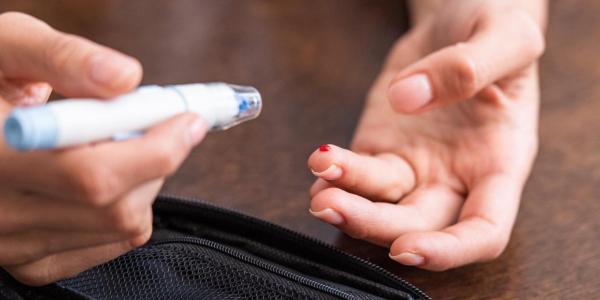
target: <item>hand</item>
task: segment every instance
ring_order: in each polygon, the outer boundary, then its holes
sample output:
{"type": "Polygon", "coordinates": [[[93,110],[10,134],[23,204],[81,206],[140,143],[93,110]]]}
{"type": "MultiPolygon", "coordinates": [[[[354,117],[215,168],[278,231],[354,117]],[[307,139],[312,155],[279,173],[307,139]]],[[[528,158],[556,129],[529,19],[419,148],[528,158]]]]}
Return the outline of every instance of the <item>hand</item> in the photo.
{"type": "Polygon", "coordinates": [[[323,146],[309,157],[308,164],[318,178],[311,189],[311,212],[320,219],[334,225],[351,236],[390,248],[390,257],[401,264],[439,271],[471,263],[490,260],[499,256],[507,244],[518,209],[521,194],[537,150],[537,128],[539,92],[536,62],[544,49],[542,33],[531,14],[508,1],[446,1],[433,13],[418,21],[410,32],[395,44],[382,71],[371,90],[351,147],[352,151],[329,145],[323,146]]]}
{"type": "MultiPolygon", "coordinates": [[[[86,269],[109,260],[145,243],[152,233],[152,203],[165,178],[176,170],[194,145],[200,142],[206,131],[206,125],[194,115],[186,114],[167,121],[151,129],[142,137],[120,142],[106,142],[60,150],[22,153],[9,150],[6,145],[0,145],[0,265],[17,279],[27,284],[41,285],[74,275],[86,269]]],[[[140,83],[142,72],[140,64],[134,59],[81,38],[57,32],[42,22],[29,16],[17,13],[0,14],[0,115],[5,116],[15,103],[20,105],[45,102],[53,87],[64,96],[112,97],[129,91],[140,83]]]]}

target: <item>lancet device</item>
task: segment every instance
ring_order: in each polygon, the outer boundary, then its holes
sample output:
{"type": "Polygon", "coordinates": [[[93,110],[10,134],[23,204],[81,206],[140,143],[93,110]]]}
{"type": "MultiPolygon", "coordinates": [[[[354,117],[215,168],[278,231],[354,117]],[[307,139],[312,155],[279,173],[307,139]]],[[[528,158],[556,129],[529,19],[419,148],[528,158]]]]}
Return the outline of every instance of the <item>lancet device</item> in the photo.
{"type": "Polygon", "coordinates": [[[50,149],[60,148],[109,139],[121,139],[136,135],[151,127],[180,113],[189,112],[197,113],[208,125],[211,130],[223,130],[256,117],[261,113],[262,101],[259,93],[254,87],[233,85],[224,83],[206,83],[165,86],[143,86],[131,93],[120,96],[110,100],[88,99],[69,99],[53,101],[40,106],[17,108],[10,113],[4,124],[4,132],[5,142],[16,150],[50,149]]]}

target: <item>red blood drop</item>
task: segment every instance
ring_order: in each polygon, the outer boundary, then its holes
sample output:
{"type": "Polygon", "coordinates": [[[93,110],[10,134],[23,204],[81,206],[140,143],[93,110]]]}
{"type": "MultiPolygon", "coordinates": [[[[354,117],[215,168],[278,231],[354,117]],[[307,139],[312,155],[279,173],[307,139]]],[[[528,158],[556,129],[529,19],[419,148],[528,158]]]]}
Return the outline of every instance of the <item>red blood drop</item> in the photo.
{"type": "Polygon", "coordinates": [[[319,149],[320,152],[326,152],[330,150],[330,146],[326,144],[324,144],[320,146],[319,149]]]}

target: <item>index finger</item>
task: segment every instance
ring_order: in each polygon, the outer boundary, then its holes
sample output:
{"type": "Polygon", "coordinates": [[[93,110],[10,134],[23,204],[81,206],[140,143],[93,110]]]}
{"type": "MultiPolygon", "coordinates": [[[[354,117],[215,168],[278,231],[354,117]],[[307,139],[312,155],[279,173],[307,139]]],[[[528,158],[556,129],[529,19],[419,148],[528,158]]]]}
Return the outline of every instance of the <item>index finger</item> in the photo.
{"type": "Polygon", "coordinates": [[[6,78],[31,81],[48,82],[57,92],[70,97],[95,97],[106,98],[115,96],[131,90],[139,84],[142,74],[141,65],[137,60],[111,49],[99,45],[80,37],[70,35],[57,31],[38,19],[21,13],[9,12],[0,15],[0,43],[2,50],[0,57],[0,69],[6,78]]]}
{"type": "Polygon", "coordinates": [[[146,181],[164,177],[174,173],[190,151],[204,136],[207,130],[206,124],[191,112],[173,118],[151,129],[141,137],[119,142],[108,142],[54,151],[37,151],[3,156],[5,171],[0,174],[1,180],[21,189],[54,196],[59,199],[68,199],[97,206],[109,205],[114,199],[146,181]]]}

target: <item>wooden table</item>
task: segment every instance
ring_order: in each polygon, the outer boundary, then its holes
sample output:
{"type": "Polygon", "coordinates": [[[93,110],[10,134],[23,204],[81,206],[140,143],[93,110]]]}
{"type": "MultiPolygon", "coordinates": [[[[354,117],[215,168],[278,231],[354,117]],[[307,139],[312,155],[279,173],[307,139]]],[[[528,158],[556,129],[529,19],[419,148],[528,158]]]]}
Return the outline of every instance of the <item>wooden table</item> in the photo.
{"type": "Polygon", "coordinates": [[[306,166],[306,157],[321,143],[348,144],[362,106],[364,96],[389,47],[406,29],[406,12],[401,1],[385,0],[203,1],[186,0],[168,1],[59,1],[3,0],[0,10],[21,10],[39,17],[60,29],[84,36],[138,57],[145,67],[145,83],[173,83],[211,81],[237,82],[256,86],[263,92],[265,110],[259,119],[225,132],[212,134],[191,155],[177,174],[166,183],[164,191],[203,199],[274,222],[316,237],[382,265],[419,286],[436,299],[489,298],[513,299],[600,298],[600,84],[600,43],[598,21],[600,1],[558,1],[552,3],[547,52],[541,63],[543,92],[540,153],[524,195],[522,207],[510,245],[504,255],[494,262],[435,273],[400,266],[387,259],[387,251],[342,235],[336,229],[313,218],[307,212],[309,201],[307,190],[313,179],[306,166]]]}

